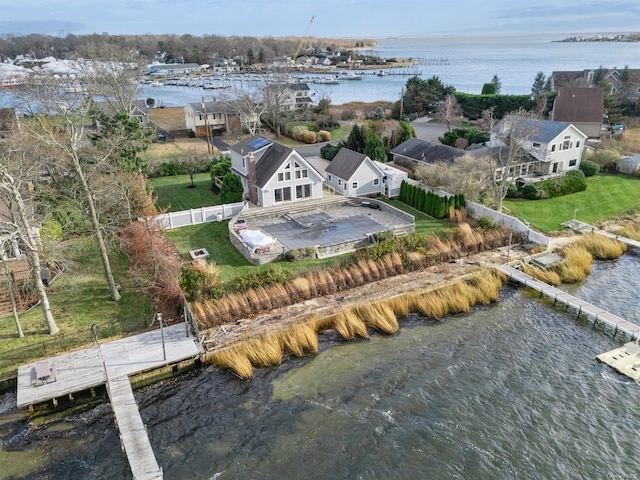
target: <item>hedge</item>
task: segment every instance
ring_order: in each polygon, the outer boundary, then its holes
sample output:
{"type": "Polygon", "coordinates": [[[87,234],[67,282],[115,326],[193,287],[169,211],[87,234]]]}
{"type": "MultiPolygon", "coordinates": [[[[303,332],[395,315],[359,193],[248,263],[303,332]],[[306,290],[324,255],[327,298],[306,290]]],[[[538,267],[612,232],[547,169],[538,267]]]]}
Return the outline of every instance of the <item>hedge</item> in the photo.
{"type": "Polygon", "coordinates": [[[428,215],[437,219],[447,218],[451,208],[458,210],[464,208],[466,202],[462,194],[444,197],[442,197],[432,192],[428,192],[422,188],[412,185],[404,180],[401,185],[399,196],[400,201],[428,215]]]}

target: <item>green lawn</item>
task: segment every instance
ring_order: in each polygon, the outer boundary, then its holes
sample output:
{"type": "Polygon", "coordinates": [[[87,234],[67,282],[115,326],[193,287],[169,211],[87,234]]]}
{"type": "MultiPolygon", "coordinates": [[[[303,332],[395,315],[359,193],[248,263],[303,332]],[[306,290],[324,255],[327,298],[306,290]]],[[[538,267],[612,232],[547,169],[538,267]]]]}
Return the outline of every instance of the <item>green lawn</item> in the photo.
{"type": "Polygon", "coordinates": [[[452,224],[447,220],[437,220],[397,200],[391,199],[381,199],[392,206],[407,213],[415,217],[416,228],[414,232],[427,235],[436,235],[452,227],[452,224]]]}
{"type": "MultiPolygon", "coordinates": [[[[206,248],[210,255],[208,260],[216,264],[219,270],[220,280],[226,282],[249,273],[254,273],[261,269],[272,268],[273,264],[255,266],[249,263],[236,249],[229,240],[228,221],[212,222],[193,226],[189,226],[165,232],[166,238],[177,246],[184,261],[189,260],[188,251],[200,248],[206,248]]],[[[282,261],[276,263],[279,267],[288,272],[301,272],[319,266],[330,265],[338,263],[337,257],[326,259],[318,259],[295,262],[282,261]]]]}
{"type": "Polygon", "coordinates": [[[505,199],[504,208],[523,221],[529,222],[531,226],[543,232],[549,232],[561,230],[561,223],[573,218],[575,209],[578,209],[576,219],[589,223],[594,223],[619,216],[627,212],[640,209],[640,179],[627,175],[608,175],[602,174],[587,178],[587,189],[583,192],[542,200],[505,199]]]}
{"type": "Polygon", "coordinates": [[[213,193],[211,189],[211,178],[209,172],[197,174],[194,181],[196,188],[189,188],[191,184],[189,175],[183,175],[153,178],[149,180],[154,189],[154,194],[157,198],[157,206],[162,209],[172,212],[221,204],[220,196],[213,193]]]}
{"type": "Polygon", "coordinates": [[[68,268],[53,281],[48,289],[49,299],[54,317],[61,333],[52,337],[47,332],[40,307],[36,307],[19,317],[26,337],[21,339],[17,337],[15,324],[12,316],[0,319],[0,378],[15,371],[16,365],[38,357],[47,356],[69,348],[92,343],[91,324],[100,325],[100,337],[106,337],[126,333],[142,329],[152,320],[153,308],[149,300],[141,296],[127,276],[128,260],[123,254],[112,254],[110,258],[115,279],[122,287],[122,298],[117,303],[110,300],[103,269],[95,242],[91,237],[65,242],[62,256],[67,260],[68,268]]]}

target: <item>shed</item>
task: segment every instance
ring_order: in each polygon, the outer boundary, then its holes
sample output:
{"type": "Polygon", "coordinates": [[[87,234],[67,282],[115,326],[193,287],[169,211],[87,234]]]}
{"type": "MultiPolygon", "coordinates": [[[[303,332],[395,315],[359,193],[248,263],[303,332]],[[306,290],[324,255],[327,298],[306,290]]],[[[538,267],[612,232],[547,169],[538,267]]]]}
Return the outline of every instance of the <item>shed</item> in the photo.
{"type": "Polygon", "coordinates": [[[640,154],[627,157],[623,157],[618,164],[617,168],[620,173],[624,173],[634,175],[638,175],[640,172],[640,154]]]}

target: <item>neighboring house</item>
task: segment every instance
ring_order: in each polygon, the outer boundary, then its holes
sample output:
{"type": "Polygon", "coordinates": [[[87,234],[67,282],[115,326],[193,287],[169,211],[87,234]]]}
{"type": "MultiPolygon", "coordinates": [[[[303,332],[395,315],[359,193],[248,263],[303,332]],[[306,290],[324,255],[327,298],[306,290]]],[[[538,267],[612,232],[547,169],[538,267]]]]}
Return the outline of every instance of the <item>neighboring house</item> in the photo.
{"type": "Polygon", "coordinates": [[[231,171],[240,177],[244,190],[244,194],[252,204],[265,207],[312,198],[323,198],[323,177],[299,154],[294,150],[274,142],[262,136],[255,136],[231,146],[231,171]]]}
{"type": "Polygon", "coordinates": [[[458,158],[466,154],[464,150],[459,149],[438,143],[412,138],[395,147],[390,152],[393,158],[393,163],[408,168],[412,171],[415,171],[416,166],[421,164],[432,165],[442,162],[451,164],[458,158]]]}
{"type": "Polygon", "coordinates": [[[561,87],[555,100],[550,117],[551,121],[569,122],[590,138],[599,138],[601,135],[604,116],[604,91],[598,87],[593,88],[577,87],[561,87]]]}
{"type": "Polygon", "coordinates": [[[310,89],[307,84],[303,83],[283,84],[275,83],[267,86],[265,90],[268,102],[272,104],[279,104],[281,110],[288,111],[300,110],[307,108],[311,105],[312,101],[310,94],[310,89]]]}
{"type": "Polygon", "coordinates": [[[212,101],[208,102],[197,102],[189,103],[184,107],[186,128],[194,132],[197,137],[206,137],[208,129],[210,134],[218,134],[223,132],[236,133],[240,132],[250,124],[259,122],[258,116],[254,113],[250,115],[240,112],[227,102],[217,101],[212,101]]]}
{"type": "MultiPolygon", "coordinates": [[[[636,103],[640,100],[640,69],[619,68],[615,67],[611,69],[605,69],[603,73],[603,78],[611,88],[611,93],[618,94],[618,93],[628,101],[636,103]]],[[[587,69],[580,71],[553,71],[550,77],[551,88],[556,91],[563,87],[592,87],[596,86],[597,70],[591,69],[587,69]]]]}
{"type": "Polygon", "coordinates": [[[14,108],[0,108],[0,139],[19,128],[19,124],[16,111],[14,108]]]}
{"type": "Polygon", "coordinates": [[[367,156],[344,147],[342,147],[325,170],[325,182],[330,186],[334,188],[337,193],[347,196],[360,196],[377,195],[384,192],[384,188],[383,184],[384,174],[374,161],[367,156]]]}
{"type": "MultiPolygon", "coordinates": [[[[490,146],[494,149],[508,148],[509,142],[514,141],[519,142],[529,158],[523,158],[521,162],[511,165],[507,176],[514,178],[520,176],[533,175],[542,176],[546,175],[553,176],[564,174],[566,171],[578,169],[580,164],[587,136],[573,125],[567,122],[562,122],[519,117],[513,115],[509,115],[495,125],[491,132],[490,146]]],[[[473,154],[480,154],[480,150],[474,150],[473,154]]]]}
{"type": "Polygon", "coordinates": [[[387,163],[386,163],[376,161],[374,162],[383,173],[383,181],[384,189],[383,194],[389,198],[391,198],[399,196],[402,182],[408,179],[408,172],[387,163]]]}
{"type": "Polygon", "coordinates": [[[205,71],[208,69],[208,65],[201,65],[193,63],[188,63],[186,64],[157,64],[149,65],[147,72],[148,75],[186,75],[205,71]]]}
{"type": "MultiPolygon", "coordinates": [[[[148,106],[144,100],[134,100],[132,104],[132,109],[130,113],[131,117],[138,119],[143,128],[148,128],[150,125],[148,115],[148,106]]],[[[95,104],[98,109],[108,116],[112,116],[116,113],[113,104],[105,102],[96,102],[95,104]]],[[[94,122],[97,129],[100,130],[101,126],[98,118],[94,118],[94,122]]]]}

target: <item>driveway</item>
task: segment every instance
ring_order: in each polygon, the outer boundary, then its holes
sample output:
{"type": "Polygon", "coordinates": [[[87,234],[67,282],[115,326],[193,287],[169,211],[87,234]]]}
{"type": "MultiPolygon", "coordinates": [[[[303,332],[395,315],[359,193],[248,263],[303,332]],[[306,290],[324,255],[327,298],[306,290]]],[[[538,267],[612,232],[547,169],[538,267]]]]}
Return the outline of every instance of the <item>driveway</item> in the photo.
{"type": "Polygon", "coordinates": [[[429,141],[437,142],[439,137],[443,135],[447,130],[446,124],[434,122],[432,118],[428,117],[421,117],[411,122],[411,124],[415,131],[418,139],[429,141]]]}

